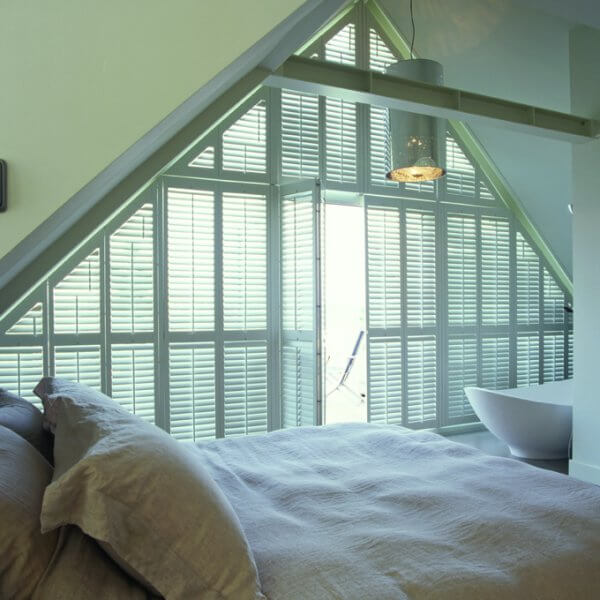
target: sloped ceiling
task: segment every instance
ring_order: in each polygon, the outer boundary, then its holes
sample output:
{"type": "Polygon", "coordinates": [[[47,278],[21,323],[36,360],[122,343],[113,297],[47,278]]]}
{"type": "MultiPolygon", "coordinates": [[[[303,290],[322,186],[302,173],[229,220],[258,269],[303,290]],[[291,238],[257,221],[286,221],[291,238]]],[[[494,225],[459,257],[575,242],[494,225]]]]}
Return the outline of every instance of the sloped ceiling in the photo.
{"type": "MultiPolygon", "coordinates": [[[[559,17],[541,12],[527,3],[508,0],[414,0],[416,30],[415,49],[419,56],[437,60],[444,65],[446,85],[570,113],[569,34],[571,23],[559,17]]],[[[515,193],[533,222],[569,275],[572,275],[572,255],[571,215],[566,208],[572,197],[571,180],[571,145],[488,126],[477,125],[471,127],[515,193]]],[[[391,17],[402,34],[410,40],[411,32],[408,0],[382,0],[381,4],[391,17]]]]}

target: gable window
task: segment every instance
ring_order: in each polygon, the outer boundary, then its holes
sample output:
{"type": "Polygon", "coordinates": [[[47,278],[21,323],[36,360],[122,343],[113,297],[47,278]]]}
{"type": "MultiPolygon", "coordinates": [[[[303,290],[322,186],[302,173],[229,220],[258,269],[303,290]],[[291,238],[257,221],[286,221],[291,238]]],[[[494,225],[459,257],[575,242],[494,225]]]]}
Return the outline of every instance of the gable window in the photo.
{"type": "MultiPolygon", "coordinates": [[[[420,428],[466,424],[477,420],[462,390],[471,384],[500,389],[572,377],[572,322],[562,307],[570,299],[548,264],[499,197],[452,127],[446,134],[446,178],[433,182],[398,184],[387,180],[387,109],[307,93],[263,88],[247,99],[67,257],[0,321],[0,382],[11,390],[37,403],[31,391],[44,373],[81,381],[114,397],[124,407],[186,441],[262,433],[279,428],[341,420],[346,414],[327,409],[332,389],[349,391],[338,403],[353,402],[359,407],[350,417],[420,428]],[[343,302],[329,306],[328,286],[336,284],[352,297],[352,309],[345,315],[343,302]]],[[[379,72],[400,58],[384,34],[362,14],[362,5],[311,46],[308,55],[348,65],[366,65],[379,72]]]]}

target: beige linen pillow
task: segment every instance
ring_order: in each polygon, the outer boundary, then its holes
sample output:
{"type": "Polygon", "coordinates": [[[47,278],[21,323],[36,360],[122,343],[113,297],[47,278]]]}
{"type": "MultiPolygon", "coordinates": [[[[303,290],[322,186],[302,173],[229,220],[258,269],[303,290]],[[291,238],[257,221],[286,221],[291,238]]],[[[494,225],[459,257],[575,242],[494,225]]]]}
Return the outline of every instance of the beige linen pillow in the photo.
{"type": "Polygon", "coordinates": [[[225,496],[201,464],[197,456],[160,429],[130,414],[109,398],[80,384],[48,378],[41,381],[36,389],[55,424],[55,476],[45,493],[41,518],[43,531],[48,531],[65,524],[75,524],[95,539],[110,545],[113,554],[119,557],[132,573],[137,573],[168,599],[207,599],[262,600],[255,563],[238,519],[225,496]]]}
{"type": "Polygon", "coordinates": [[[0,425],[0,598],[30,598],[36,585],[44,573],[57,546],[58,532],[40,533],[40,514],[44,490],[52,476],[52,467],[33,446],[15,432],[0,425]]]}

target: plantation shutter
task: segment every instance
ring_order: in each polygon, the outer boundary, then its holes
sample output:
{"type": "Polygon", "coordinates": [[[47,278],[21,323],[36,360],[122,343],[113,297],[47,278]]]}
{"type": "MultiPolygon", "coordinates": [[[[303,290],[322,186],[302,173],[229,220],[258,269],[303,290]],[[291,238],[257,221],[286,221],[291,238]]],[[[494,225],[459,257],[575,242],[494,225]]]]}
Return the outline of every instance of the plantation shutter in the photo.
{"type": "Polygon", "coordinates": [[[282,425],[288,427],[317,424],[321,422],[320,407],[320,313],[317,308],[320,303],[319,247],[320,237],[319,211],[320,191],[318,184],[308,183],[282,188],[280,208],[281,220],[281,379],[282,425]]]}
{"type": "Polygon", "coordinates": [[[475,168],[456,141],[448,132],[446,138],[446,165],[447,173],[445,177],[446,187],[447,193],[465,197],[475,197],[475,168]]]}
{"type": "Polygon", "coordinates": [[[508,325],[510,318],[510,282],[509,278],[510,264],[510,233],[508,220],[499,218],[487,217],[481,217],[481,263],[482,325],[493,326],[508,325]]]}
{"type": "Polygon", "coordinates": [[[39,302],[32,307],[6,331],[6,335],[30,335],[34,336],[39,335],[43,335],[44,331],[43,316],[43,304],[39,302]]]}
{"type": "Polygon", "coordinates": [[[519,334],[517,337],[517,355],[516,359],[517,369],[517,386],[527,386],[540,383],[539,333],[531,334],[519,334]]]}
{"type": "Polygon", "coordinates": [[[267,116],[266,104],[265,100],[260,100],[225,131],[222,137],[222,166],[223,170],[247,174],[254,173],[267,173],[267,132],[266,128],[267,116]]]}
{"type": "Polygon", "coordinates": [[[516,269],[517,291],[517,321],[518,325],[537,325],[540,321],[540,259],[519,231],[517,232],[516,239],[516,269]]]}
{"type": "Polygon", "coordinates": [[[44,367],[43,348],[35,346],[21,346],[17,347],[5,346],[0,348],[0,379],[3,387],[18,395],[31,401],[40,409],[42,403],[32,391],[42,376],[44,367]]]}
{"type": "Polygon", "coordinates": [[[357,179],[357,107],[356,103],[334,98],[325,97],[325,146],[326,180],[344,183],[355,183],[357,179]]]}

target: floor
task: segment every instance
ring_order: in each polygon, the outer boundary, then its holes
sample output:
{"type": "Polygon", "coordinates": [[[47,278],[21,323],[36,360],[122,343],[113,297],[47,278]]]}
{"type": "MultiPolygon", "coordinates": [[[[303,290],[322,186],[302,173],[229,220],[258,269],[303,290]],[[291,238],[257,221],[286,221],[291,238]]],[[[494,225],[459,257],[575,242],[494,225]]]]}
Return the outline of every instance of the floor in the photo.
{"type": "Polygon", "coordinates": [[[451,440],[468,445],[479,449],[491,455],[513,458],[540,468],[552,470],[564,474],[568,473],[568,459],[554,460],[533,460],[516,458],[511,455],[507,445],[487,431],[477,431],[479,432],[465,433],[446,436],[451,440]]]}

